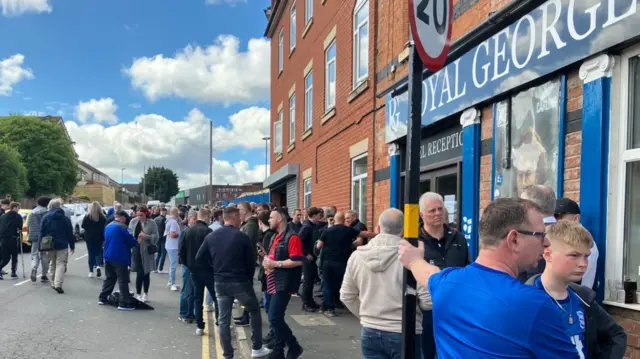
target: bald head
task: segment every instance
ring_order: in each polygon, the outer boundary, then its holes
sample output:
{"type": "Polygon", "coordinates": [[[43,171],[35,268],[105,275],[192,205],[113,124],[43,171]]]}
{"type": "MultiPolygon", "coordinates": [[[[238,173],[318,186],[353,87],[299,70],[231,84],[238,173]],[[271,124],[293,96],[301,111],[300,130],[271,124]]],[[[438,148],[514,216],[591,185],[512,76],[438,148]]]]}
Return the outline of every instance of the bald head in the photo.
{"type": "Polygon", "coordinates": [[[345,213],[340,211],[341,212],[337,212],[334,217],[334,224],[344,224],[345,220],[345,213]]]}
{"type": "Polygon", "coordinates": [[[394,235],[400,237],[403,235],[404,216],[402,211],[394,208],[390,208],[382,212],[379,218],[379,232],[382,233],[394,235]]]}

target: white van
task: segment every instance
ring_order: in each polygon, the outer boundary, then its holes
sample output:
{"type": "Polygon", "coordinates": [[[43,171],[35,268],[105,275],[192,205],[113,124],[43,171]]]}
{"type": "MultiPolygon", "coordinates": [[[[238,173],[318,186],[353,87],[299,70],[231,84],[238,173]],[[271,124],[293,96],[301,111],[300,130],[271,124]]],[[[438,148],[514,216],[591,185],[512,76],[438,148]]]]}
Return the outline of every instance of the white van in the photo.
{"type": "Polygon", "coordinates": [[[158,200],[152,200],[147,202],[147,208],[150,208],[160,206],[160,203],[162,203],[158,200]]]}

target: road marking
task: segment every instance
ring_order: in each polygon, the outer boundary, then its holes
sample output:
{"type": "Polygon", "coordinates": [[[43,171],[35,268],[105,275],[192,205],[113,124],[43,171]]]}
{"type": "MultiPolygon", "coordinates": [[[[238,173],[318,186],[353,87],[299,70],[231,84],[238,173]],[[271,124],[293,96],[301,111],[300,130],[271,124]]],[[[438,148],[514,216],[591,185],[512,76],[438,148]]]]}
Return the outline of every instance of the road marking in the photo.
{"type": "Polygon", "coordinates": [[[25,280],[21,282],[15,284],[14,286],[19,286],[30,281],[30,279],[26,279],[28,280],[25,280]]]}
{"type": "Polygon", "coordinates": [[[209,323],[209,313],[205,311],[203,311],[203,320],[206,324],[208,328],[207,331],[208,333],[202,337],[202,359],[210,359],[210,333],[211,329],[209,323]]]}
{"type": "Polygon", "coordinates": [[[76,259],[76,261],[86,257],[89,255],[87,254],[85,254],[81,256],[74,259],[75,261],[76,259]]]}

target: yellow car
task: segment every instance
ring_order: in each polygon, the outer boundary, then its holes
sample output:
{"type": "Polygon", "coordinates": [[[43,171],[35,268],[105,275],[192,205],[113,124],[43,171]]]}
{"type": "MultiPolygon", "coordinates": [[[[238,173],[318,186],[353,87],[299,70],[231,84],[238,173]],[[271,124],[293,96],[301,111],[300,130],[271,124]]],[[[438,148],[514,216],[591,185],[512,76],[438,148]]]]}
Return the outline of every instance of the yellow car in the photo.
{"type": "Polygon", "coordinates": [[[28,230],[27,223],[32,211],[31,209],[20,209],[19,213],[22,217],[23,221],[22,234],[22,241],[23,251],[27,252],[30,251],[31,247],[31,243],[28,242],[28,230]]]}

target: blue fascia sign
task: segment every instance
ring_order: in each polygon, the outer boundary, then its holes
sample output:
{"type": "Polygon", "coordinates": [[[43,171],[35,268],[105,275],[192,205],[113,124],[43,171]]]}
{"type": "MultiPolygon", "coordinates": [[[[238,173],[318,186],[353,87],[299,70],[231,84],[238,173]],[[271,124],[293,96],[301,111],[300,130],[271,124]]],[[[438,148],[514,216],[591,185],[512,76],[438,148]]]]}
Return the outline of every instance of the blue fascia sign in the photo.
{"type": "MultiPolygon", "coordinates": [[[[474,105],[524,84],[618,44],[634,38],[640,35],[640,14],[637,10],[639,0],[550,0],[480,44],[464,55],[422,82],[423,93],[422,104],[422,125],[426,126],[464,110],[474,105]]],[[[386,121],[385,138],[387,143],[407,135],[409,93],[405,92],[396,96],[386,95],[386,121]]]]}

